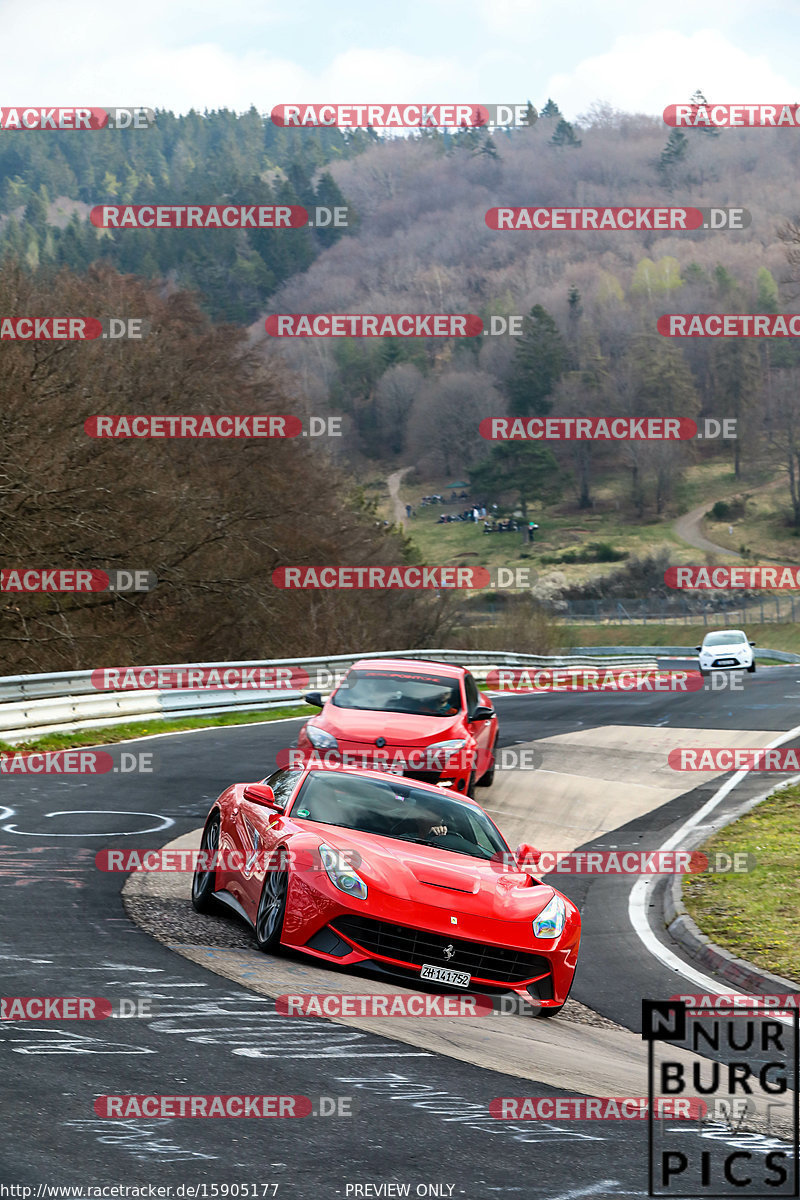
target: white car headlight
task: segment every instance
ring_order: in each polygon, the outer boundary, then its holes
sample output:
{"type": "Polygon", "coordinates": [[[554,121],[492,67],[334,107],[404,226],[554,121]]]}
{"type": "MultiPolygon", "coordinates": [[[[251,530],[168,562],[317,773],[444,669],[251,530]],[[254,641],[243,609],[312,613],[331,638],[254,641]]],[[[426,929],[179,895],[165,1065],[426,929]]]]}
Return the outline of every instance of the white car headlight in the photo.
{"type": "Polygon", "coordinates": [[[321,859],[327,875],[336,888],[346,894],[361,899],[366,899],[368,890],[366,884],[354,870],[344,861],[344,857],[339,852],[324,844],[320,844],[319,849],[321,859]]]}
{"type": "Polygon", "coordinates": [[[555,894],[551,900],[533,921],[533,931],[536,938],[549,939],[558,937],[563,930],[566,918],[566,907],[563,898],[555,894]]]}
{"type": "Polygon", "coordinates": [[[306,734],[312,745],[317,749],[338,749],[338,743],[336,738],[331,734],[325,730],[310,723],[306,725],[306,734]]]}

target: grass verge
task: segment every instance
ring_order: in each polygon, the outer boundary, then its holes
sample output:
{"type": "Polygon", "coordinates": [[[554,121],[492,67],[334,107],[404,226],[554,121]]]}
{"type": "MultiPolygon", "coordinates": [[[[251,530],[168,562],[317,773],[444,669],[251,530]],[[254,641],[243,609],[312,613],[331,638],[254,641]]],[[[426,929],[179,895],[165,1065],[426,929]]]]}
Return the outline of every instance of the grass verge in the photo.
{"type": "Polygon", "coordinates": [[[77,747],[102,745],[150,735],[196,729],[274,721],[280,719],[306,716],[318,712],[317,708],[306,705],[297,705],[270,709],[258,712],[219,714],[213,716],[176,719],[172,720],[150,720],[126,723],[113,726],[47,734],[27,741],[11,744],[0,741],[0,750],[18,753],[67,749],[77,747]]]}
{"type": "Polygon", "coordinates": [[[687,876],[683,884],[683,898],[687,911],[703,932],[714,942],[737,956],[790,980],[800,981],[800,927],[796,918],[800,908],[800,877],[797,871],[797,832],[800,821],[800,785],[776,791],[749,813],[717,833],[700,848],[705,854],[746,852],[755,856],[755,869],[743,874],[704,874],[687,876]]]}

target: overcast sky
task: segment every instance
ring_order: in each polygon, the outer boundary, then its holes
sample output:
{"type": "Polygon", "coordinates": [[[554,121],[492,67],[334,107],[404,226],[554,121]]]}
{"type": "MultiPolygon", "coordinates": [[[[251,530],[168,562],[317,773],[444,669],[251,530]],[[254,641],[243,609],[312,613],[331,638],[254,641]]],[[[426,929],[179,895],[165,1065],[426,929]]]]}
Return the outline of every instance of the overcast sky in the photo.
{"type": "Polygon", "coordinates": [[[266,113],[277,103],[334,101],[516,103],[531,100],[538,108],[551,95],[570,119],[600,100],[624,110],[659,115],[667,104],[686,100],[698,86],[713,102],[799,102],[800,3],[796,0],[680,0],[654,5],[641,0],[415,0],[333,3],[329,0],[166,0],[156,3],[100,4],[79,0],[0,0],[0,105],[138,105],[184,112],[191,108],[255,108],[266,113]]]}

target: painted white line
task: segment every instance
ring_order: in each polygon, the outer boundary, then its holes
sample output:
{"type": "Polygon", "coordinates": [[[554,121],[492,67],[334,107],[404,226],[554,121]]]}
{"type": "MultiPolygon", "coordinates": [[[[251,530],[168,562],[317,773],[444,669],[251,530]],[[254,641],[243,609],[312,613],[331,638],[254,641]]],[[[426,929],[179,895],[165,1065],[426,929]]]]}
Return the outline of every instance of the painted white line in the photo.
{"type": "Polygon", "coordinates": [[[127,831],[60,833],[51,833],[35,831],[24,831],[11,824],[2,826],[3,830],[20,836],[53,837],[85,837],[136,836],[165,830],[175,824],[174,819],[158,814],[133,810],[98,810],[59,810],[44,814],[45,818],[69,815],[123,815],[127,816],[140,815],[157,819],[161,824],[143,829],[127,831]]]}
{"type": "MultiPolygon", "coordinates": [[[[552,1198],[552,1200],[578,1200],[583,1197],[596,1196],[618,1186],[621,1181],[610,1179],[605,1179],[592,1186],[562,1193],[558,1196],[552,1198]]],[[[625,1193],[638,1195],[641,1193],[625,1193]]]]}
{"type": "MultiPolygon", "coordinates": [[[[689,981],[701,987],[704,994],[717,994],[746,995],[728,985],[722,984],[690,966],[657,939],[650,926],[648,919],[648,893],[655,876],[647,876],[637,881],[630,893],[628,911],[632,926],[648,952],[669,970],[677,973],[689,981]]],[[[747,775],[750,769],[741,769],[724,782],[713,796],[676,831],[662,846],[660,850],[670,850],[678,848],[690,832],[698,826],[747,775]]],[[[765,749],[774,748],[800,736],[800,725],[766,744],[765,749]]],[[[800,779],[800,775],[781,782],[784,787],[800,779]]],[[[767,795],[776,789],[771,788],[767,795]]]]}

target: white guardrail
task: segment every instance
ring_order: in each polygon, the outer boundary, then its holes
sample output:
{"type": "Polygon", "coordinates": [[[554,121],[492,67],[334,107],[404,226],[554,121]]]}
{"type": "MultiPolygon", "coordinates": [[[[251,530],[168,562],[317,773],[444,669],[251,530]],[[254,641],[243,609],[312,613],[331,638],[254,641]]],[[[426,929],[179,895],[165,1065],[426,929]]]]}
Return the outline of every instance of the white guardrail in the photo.
{"type": "Polygon", "coordinates": [[[127,690],[98,689],[91,670],[0,677],[0,740],[11,744],[48,733],[69,732],[130,722],[261,710],[302,702],[306,689],[330,693],[353,663],[360,659],[423,659],[468,665],[480,683],[494,667],[506,666],[555,668],[565,667],[625,665],[650,670],[657,669],[656,655],[626,648],[624,652],[597,654],[588,649],[568,656],[541,656],[509,652],[436,649],[377,652],[314,658],[183,664],[163,664],[149,668],[154,671],[254,669],[286,668],[309,675],[309,686],[301,690],[277,689],[195,689],[159,688],[127,690]]]}

